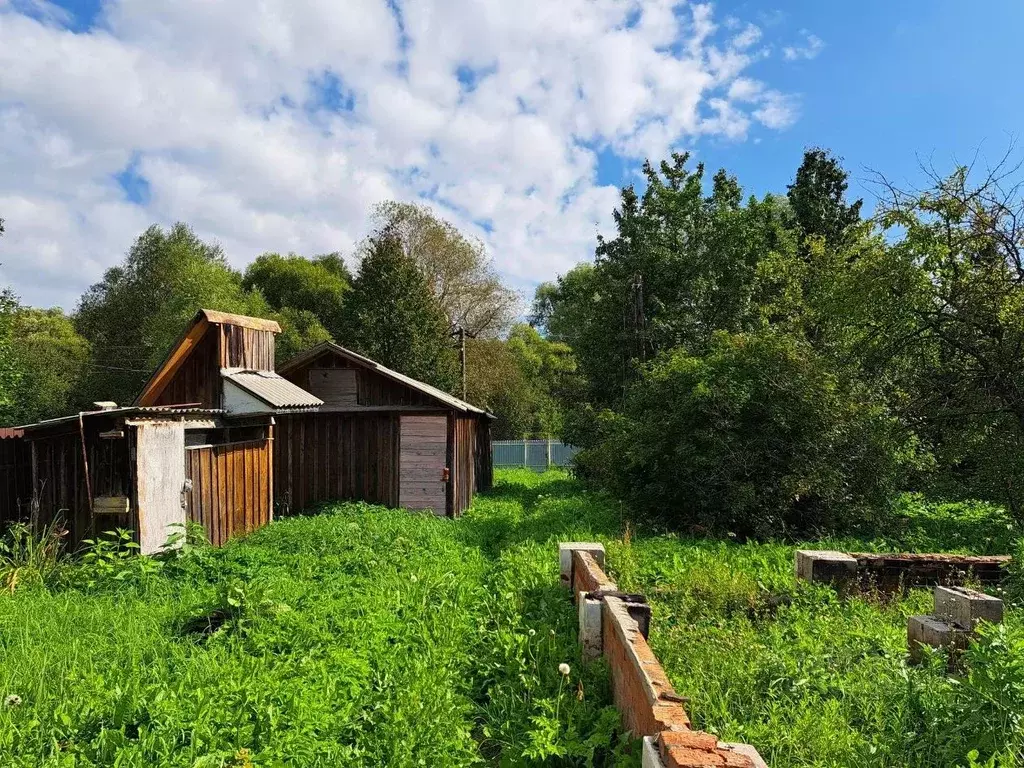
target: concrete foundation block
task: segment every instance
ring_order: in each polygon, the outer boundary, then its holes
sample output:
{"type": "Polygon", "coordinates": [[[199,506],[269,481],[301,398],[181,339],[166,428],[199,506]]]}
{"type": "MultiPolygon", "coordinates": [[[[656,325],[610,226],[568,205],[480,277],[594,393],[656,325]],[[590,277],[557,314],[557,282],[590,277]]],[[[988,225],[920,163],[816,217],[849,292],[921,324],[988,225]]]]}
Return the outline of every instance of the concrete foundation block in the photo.
{"type": "Polygon", "coordinates": [[[942,620],[958,625],[962,629],[973,631],[981,620],[999,624],[1003,619],[1004,606],[1002,600],[974,590],[962,587],[948,587],[940,586],[935,589],[934,597],[935,615],[942,620]]]}
{"type": "Polygon", "coordinates": [[[653,737],[646,735],[643,739],[642,754],[642,768],[664,768],[664,764],[662,760],[657,746],[653,737]]]}
{"type": "Polygon", "coordinates": [[[584,598],[584,593],[578,594],[579,628],[579,639],[582,649],[582,657],[584,661],[591,661],[600,657],[603,651],[602,624],[602,600],[584,598]]]}
{"type": "Polygon", "coordinates": [[[767,764],[752,745],[736,743],[720,743],[721,749],[746,757],[753,764],[753,768],[767,768],[767,764]]]}
{"type": "Polygon", "coordinates": [[[918,663],[923,657],[922,647],[927,646],[934,648],[947,648],[951,650],[962,650],[966,645],[968,631],[934,616],[911,616],[908,621],[908,648],[911,660],[918,663]]]}
{"type": "Polygon", "coordinates": [[[561,542],[559,546],[560,579],[563,586],[569,587],[571,582],[572,564],[572,552],[577,551],[589,552],[600,567],[604,568],[605,558],[605,549],[602,543],[588,542],[561,542]]]}
{"type": "Polygon", "coordinates": [[[844,552],[830,551],[798,550],[795,555],[796,578],[815,583],[826,583],[838,587],[845,587],[856,580],[858,564],[857,559],[844,552]]]}

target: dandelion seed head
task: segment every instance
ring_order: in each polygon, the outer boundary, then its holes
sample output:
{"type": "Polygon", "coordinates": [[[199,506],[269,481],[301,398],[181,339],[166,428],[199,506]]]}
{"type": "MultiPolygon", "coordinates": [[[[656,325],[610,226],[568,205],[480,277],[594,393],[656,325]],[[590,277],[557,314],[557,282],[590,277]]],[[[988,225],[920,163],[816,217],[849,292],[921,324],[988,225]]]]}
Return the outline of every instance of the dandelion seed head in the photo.
{"type": "Polygon", "coordinates": [[[530,630],[529,628],[528,635],[531,637],[535,636],[536,632],[535,629],[531,628],[530,630]]]}
{"type": "Polygon", "coordinates": [[[570,666],[564,662],[559,665],[558,669],[560,673],[564,676],[568,676],[571,670],[570,666]]]}
{"type": "Polygon", "coordinates": [[[15,694],[11,694],[5,697],[4,702],[5,706],[9,708],[16,707],[22,704],[22,699],[19,695],[15,694]]]}

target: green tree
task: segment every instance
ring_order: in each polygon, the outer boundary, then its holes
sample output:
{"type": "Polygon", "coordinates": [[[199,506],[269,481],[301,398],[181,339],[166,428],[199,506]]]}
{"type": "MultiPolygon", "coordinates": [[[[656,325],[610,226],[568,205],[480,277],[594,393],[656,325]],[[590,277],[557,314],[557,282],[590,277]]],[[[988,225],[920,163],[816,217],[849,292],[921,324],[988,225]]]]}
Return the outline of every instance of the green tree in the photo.
{"type": "Polygon", "coordinates": [[[10,349],[13,362],[20,372],[20,381],[17,387],[13,415],[15,420],[25,423],[66,415],[79,408],[79,387],[89,361],[89,346],[87,341],[77,333],[71,320],[59,309],[44,310],[21,306],[13,315],[11,322],[11,336],[10,349]]]}
{"type": "Polygon", "coordinates": [[[17,393],[20,387],[22,375],[13,353],[12,344],[14,318],[19,308],[18,302],[10,288],[4,288],[0,293],[0,424],[11,424],[16,418],[17,393]]]}
{"type": "MultiPolygon", "coordinates": [[[[241,286],[248,291],[258,290],[273,308],[280,311],[287,309],[309,313],[335,340],[344,341],[342,314],[345,296],[351,289],[352,277],[339,254],[329,254],[307,259],[293,254],[285,256],[273,253],[260,255],[246,270],[241,286]]],[[[322,333],[308,325],[308,317],[301,321],[310,332],[322,333]]]]}
{"type": "Polygon", "coordinates": [[[881,406],[859,398],[857,388],[842,380],[810,345],[790,335],[768,331],[751,334],[715,333],[707,350],[697,357],[682,349],[663,353],[630,388],[621,411],[600,413],[596,428],[603,438],[579,456],[581,471],[632,504],[679,527],[728,532],[743,536],[776,536],[861,522],[891,497],[900,475],[900,461],[914,455],[898,425],[881,406]]]}
{"type": "Polygon", "coordinates": [[[804,238],[819,237],[831,245],[840,244],[848,233],[860,220],[861,200],[848,204],[846,200],[848,185],[848,175],[839,161],[824,149],[814,148],[806,151],[793,183],[787,187],[787,196],[798,226],[804,238]]]}
{"type": "Polygon", "coordinates": [[[459,380],[457,354],[452,341],[448,319],[415,262],[404,252],[400,238],[390,230],[386,229],[374,236],[364,245],[362,257],[344,313],[347,340],[358,352],[387,366],[448,391],[454,391],[459,380]]]}
{"type": "Polygon", "coordinates": [[[120,265],[107,270],[102,281],[90,287],[80,300],[75,325],[92,346],[91,367],[83,388],[87,398],[112,400],[130,404],[199,308],[206,308],[257,316],[268,316],[271,310],[261,295],[243,291],[240,275],[229,267],[220,246],[203,243],[186,225],[180,223],[167,230],[153,225],[137,239],[120,265]]]}
{"type": "Polygon", "coordinates": [[[479,240],[465,235],[449,222],[439,217],[427,206],[390,201],[377,205],[373,217],[380,231],[387,229],[399,240],[405,253],[420,269],[446,316],[453,332],[463,328],[470,337],[497,336],[508,328],[520,310],[520,296],[503,284],[483,244],[479,240]]]}

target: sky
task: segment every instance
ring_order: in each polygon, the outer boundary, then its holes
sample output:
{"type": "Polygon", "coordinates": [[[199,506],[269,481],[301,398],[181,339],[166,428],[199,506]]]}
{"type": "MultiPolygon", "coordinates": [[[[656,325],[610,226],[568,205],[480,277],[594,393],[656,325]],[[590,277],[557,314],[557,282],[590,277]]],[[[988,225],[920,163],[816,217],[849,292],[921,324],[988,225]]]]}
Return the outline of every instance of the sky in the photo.
{"type": "Polygon", "coordinates": [[[923,183],[922,162],[944,171],[976,154],[994,162],[1019,135],[1024,109],[1018,61],[1024,6],[1019,0],[862,0],[854,4],[804,0],[695,3],[666,0],[398,0],[0,0],[0,212],[8,231],[0,240],[0,286],[11,285],[25,303],[73,310],[80,294],[119,261],[146,226],[185,221],[205,240],[218,242],[237,269],[266,251],[349,254],[370,229],[373,205],[387,199],[420,201],[485,243],[503,277],[523,293],[592,256],[598,232],[611,235],[620,186],[636,182],[642,162],[686,150],[713,169],[726,167],[750,193],[784,192],[807,146],[824,146],[842,158],[851,175],[851,192],[874,205],[873,171],[908,187],[923,183]]]}

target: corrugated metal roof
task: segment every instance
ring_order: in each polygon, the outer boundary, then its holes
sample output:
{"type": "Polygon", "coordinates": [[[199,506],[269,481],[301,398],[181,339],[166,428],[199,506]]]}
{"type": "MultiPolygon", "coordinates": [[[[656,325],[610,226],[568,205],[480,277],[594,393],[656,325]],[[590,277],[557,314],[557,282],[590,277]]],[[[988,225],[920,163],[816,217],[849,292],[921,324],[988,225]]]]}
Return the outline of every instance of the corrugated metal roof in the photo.
{"type": "Polygon", "coordinates": [[[0,439],[11,439],[23,436],[23,429],[0,427],[0,439]]]}
{"type": "Polygon", "coordinates": [[[373,371],[423,393],[456,410],[488,416],[493,418],[492,414],[437,388],[400,373],[332,342],[323,342],[279,366],[280,372],[287,372],[326,351],[332,351],[358,363],[373,371]]]}
{"type": "Polygon", "coordinates": [[[225,410],[194,407],[171,406],[126,406],[118,408],[92,411],[86,411],[63,417],[59,417],[17,427],[16,430],[30,430],[78,420],[80,416],[86,418],[97,416],[166,415],[183,416],[188,415],[211,416],[226,414],[225,410]]]}
{"type": "Polygon", "coordinates": [[[222,373],[223,377],[274,408],[316,408],[323,405],[323,401],[274,372],[224,369],[222,373]]]}

